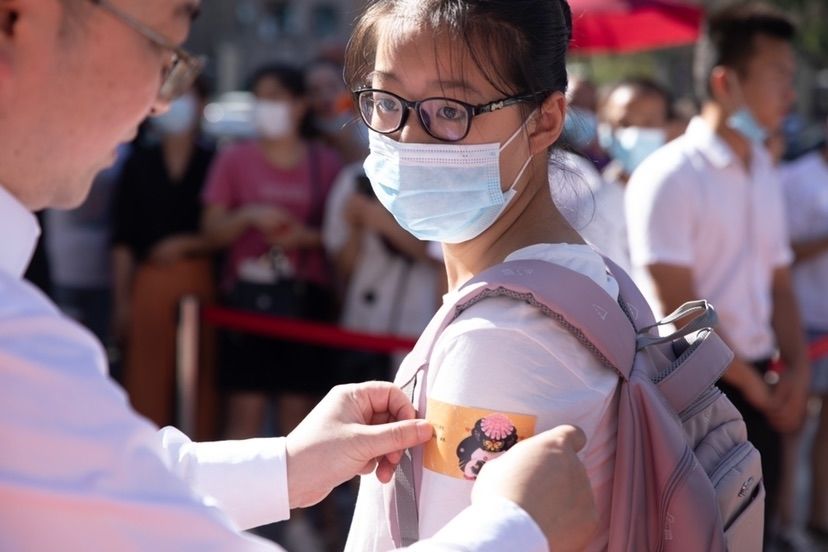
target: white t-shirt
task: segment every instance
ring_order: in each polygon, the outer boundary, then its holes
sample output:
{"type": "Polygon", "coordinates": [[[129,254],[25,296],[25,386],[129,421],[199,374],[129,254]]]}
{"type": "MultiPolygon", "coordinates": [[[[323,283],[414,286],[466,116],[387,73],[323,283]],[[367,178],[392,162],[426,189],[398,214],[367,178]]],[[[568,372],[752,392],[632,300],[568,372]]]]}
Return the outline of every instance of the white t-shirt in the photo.
{"type": "Polygon", "coordinates": [[[698,116],[691,121],[685,134],[652,154],[636,169],[629,182],[626,193],[626,208],[633,276],[657,315],[665,316],[646,266],[659,263],[689,267],[692,271],[696,294],[714,304],[720,319],[720,327],[730,339],[736,354],[749,361],[770,357],[775,349],[775,339],[771,324],[772,306],[771,297],[772,275],[776,268],[788,265],[792,258],[787,236],[783,198],[777,173],[767,152],[762,148],[754,147],[748,172],[730,147],[698,116]]]}
{"type": "Polygon", "coordinates": [[[626,221],[624,207],[624,188],[618,181],[605,180],[590,161],[574,153],[564,152],[549,163],[549,179],[552,195],[556,205],[564,217],[584,239],[626,271],[630,272],[630,264],[626,221]]]}
{"type": "MultiPolygon", "coordinates": [[[[822,152],[816,151],[780,168],[780,175],[786,200],[788,228],[792,243],[828,238],[828,165],[822,152]]],[[[828,331],[828,251],[818,256],[793,265],[793,281],[804,323],[810,329],[828,331]]]]}
{"type": "MultiPolygon", "coordinates": [[[[364,232],[359,258],[349,282],[342,314],[341,324],[350,329],[417,337],[437,310],[437,285],[438,277],[436,265],[420,261],[409,260],[398,254],[392,253],[376,233],[364,232]]],[[[352,165],[343,169],[334,184],[328,198],[323,229],[323,241],[329,255],[335,255],[346,245],[351,228],[343,216],[347,201],[356,190],[356,178],[362,171],[361,165],[352,165]]]]}
{"type": "MultiPolygon", "coordinates": [[[[504,412],[533,418],[535,434],[567,422],[580,426],[587,434],[587,446],[580,454],[593,488],[600,516],[600,530],[589,549],[602,550],[607,544],[615,449],[618,376],[606,368],[565,329],[530,305],[500,296],[479,302],[462,313],[437,340],[431,359],[426,390],[428,398],[454,407],[494,413],[504,412]]],[[[431,536],[469,504],[473,481],[447,475],[423,468],[419,505],[420,537],[431,536]]],[[[386,550],[392,547],[385,520],[382,490],[373,480],[363,477],[347,550],[365,552],[386,550]]],[[[607,272],[602,259],[588,245],[540,244],[514,252],[506,260],[536,259],[558,264],[587,275],[615,299],[618,295],[618,284],[607,272]]],[[[441,421],[451,425],[452,419],[441,421]]]]}

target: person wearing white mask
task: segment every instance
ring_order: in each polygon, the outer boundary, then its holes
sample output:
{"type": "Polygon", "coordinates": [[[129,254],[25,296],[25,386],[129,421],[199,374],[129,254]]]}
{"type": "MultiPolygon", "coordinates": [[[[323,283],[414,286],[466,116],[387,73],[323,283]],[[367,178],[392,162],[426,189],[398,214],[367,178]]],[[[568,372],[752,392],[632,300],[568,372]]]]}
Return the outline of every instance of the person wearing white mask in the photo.
{"type": "MultiPolygon", "coordinates": [[[[304,76],[298,68],[283,63],[262,67],[252,76],[250,88],[255,96],[253,118],[258,138],[228,147],[218,155],[202,198],[205,204],[203,228],[214,247],[228,249],[220,289],[230,306],[276,315],[321,321],[332,320],[334,301],[329,270],[321,239],[321,227],[327,195],[342,166],[338,153],[313,139],[304,76]]],[[[277,393],[279,429],[287,433],[309,412],[315,402],[333,385],[326,355],[322,350],[285,341],[234,335],[223,347],[229,361],[220,367],[220,385],[228,395],[226,435],[237,438],[260,434],[268,402],[277,393]],[[278,371],[271,366],[279,362],[278,371]]]]}
{"type": "Polygon", "coordinates": [[[183,296],[193,295],[207,301],[214,295],[208,242],[200,233],[201,204],[200,197],[215,151],[214,145],[202,138],[200,130],[201,114],[208,93],[205,82],[198,80],[190,91],[171,103],[168,112],[149,120],[149,133],[154,136],[135,146],[124,164],[114,198],[112,244],[114,331],[123,356],[123,382],[135,409],[161,427],[174,422],[176,342],[175,318],[171,316],[183,296]]]}
{"type": "Polygon", "coordinates": [[[696,92],[705,99],[700,116],[692,120],[684,134],[649,156],[633,173],[626,192],[626,208],[632,261],[636,278],[658,313],[669,312],[687,300],[703,297],[715,304],[720,320],[719,331],[737,355],[720,384],[745,418],[749,439],[762,454],[764,482],[767,490],[766,519],[773,520],[779,476],[780,432],[795,431],[803,421],[809,376],[809,363],[790,271],[792,255],[787,234],[782,191],[773,162],[764,144],[765,137],[778,131],[795,100],[794,80],[796,60],[792,43],[796,29],[784,14],[760,2],[729,7],[710,16],[706,33],[696,49],[696,92]],[[771,359],[778,354],[786,367],[782,374],[769,373],[771,359]]]}
{"type": "MultiPolygon", "coordinates": [[[[383,0],[372,3],[357,22],[346,55],[345,77],[369,133],[370,153],[363,167],[378,200],[407,232],[423,241],[441,242],[448,282],[447,304],[451,305],[470,278],[504,261],[535,260],[566,267],[595,282],[598,292],[617,300],[620,286],[608,272],[603,258],[571,227],[553,202],[548,172],[547,167],[565,126],[567,77],[565,61],[573,21],[566,1],[526,0],[519,3],[460,0],[383,0]]],[[[422,451],[423,461],[412,466],[418,500],[407,520],[416,525],[422,538],[435,534],[470,502],[478,471],[517,440],[574,418],[589,438],[582,454],[598,508],[598,529],[576,549],[601,550],[607,546],[615,451],[618,378],[563,326],[528,303],[505,297],[492,297],[469,306],[438,336],[430,356],[428,372],[414,394],[438,433],[422,451]],[[486,449],[467,446],[470,430],[480,425],[486,449]]],[[[394,547],[394,530],[376,520],[399,518],[379,485],[363,477],[346,551],[387,550],[394,547]]]]}

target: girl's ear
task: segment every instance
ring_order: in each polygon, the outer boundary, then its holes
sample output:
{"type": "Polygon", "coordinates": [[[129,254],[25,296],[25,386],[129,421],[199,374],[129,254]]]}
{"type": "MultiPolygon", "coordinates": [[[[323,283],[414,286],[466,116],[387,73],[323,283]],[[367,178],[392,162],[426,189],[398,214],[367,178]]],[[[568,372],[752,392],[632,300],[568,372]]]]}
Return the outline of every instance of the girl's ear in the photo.
{"type": "Polygon", "coordinates": [[[530,153],[534,155],[547,151],[559,138],[563,130],[566,113],[566,100],[563,92],[554,92],[544,101],[535,113],[528,126],[530,153]]]}

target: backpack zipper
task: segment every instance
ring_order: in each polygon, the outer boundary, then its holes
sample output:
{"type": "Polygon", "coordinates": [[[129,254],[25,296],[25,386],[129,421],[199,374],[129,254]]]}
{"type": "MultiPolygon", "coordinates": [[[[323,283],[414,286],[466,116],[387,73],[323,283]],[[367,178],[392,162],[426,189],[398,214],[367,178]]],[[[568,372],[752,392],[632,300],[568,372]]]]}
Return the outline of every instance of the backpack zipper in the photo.
{"type": "Polygon", "coordinates": [[[667,510],[675,490],[684,479],[686,474],[693,467],[693,453],[687,445],[677,468],[673,473],[664,493],[659,510],[660,529],[659,532],[659,542],[657,552],[663,552],[665,548],[667,539],[668,524],[667,522],[669,514],[667,510]]]}
{"type": "Polygon", "coordinates": [[[683,423],[690,419],[700,412],[704,410],[716,401],[722,393],[718,386],[712,385],[695,399],[688,407],[678,414],[680,421],[683,423]]]}

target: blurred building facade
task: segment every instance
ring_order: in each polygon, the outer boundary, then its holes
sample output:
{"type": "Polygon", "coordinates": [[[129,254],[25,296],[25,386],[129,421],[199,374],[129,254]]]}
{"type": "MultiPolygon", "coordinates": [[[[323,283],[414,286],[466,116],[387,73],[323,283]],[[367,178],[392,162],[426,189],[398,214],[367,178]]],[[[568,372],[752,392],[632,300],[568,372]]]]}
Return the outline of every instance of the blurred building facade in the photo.
{"type": "Polygon", "coordinates": [[[354,20],[367,0],[204,0],[202,13],[195,25],[188,44],[192,51],[209,56],[208,74],[214,79],[216,90],[222,92],[242,87],[247,76],[262,63],[281,60],[301,64],[318,57],[339,58],[342,54],[354,20]]]}

